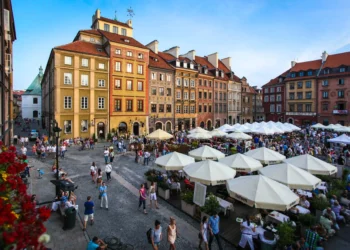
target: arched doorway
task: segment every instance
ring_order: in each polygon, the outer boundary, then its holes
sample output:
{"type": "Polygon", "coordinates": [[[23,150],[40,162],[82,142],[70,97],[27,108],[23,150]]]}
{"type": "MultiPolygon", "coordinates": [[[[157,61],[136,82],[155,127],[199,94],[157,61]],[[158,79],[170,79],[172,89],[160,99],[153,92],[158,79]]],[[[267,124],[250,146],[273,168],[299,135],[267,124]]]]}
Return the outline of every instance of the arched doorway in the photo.
{"type": "Polygon", "coordinates": [[[183,125],[182,121],[179,121],[178,124],[178,131],[182,131],[182,125],[183,125]]]}
{"type": "Polygon", "coordinates": [[[168,121],[166,124],[166,130],[167,132],[171,132],[172,128],[172,126],[171,122],[168,121]]]}
{"type": "Polygon", "coordinates": [[[288,123],[294,124],[294,122],[293,118],[289,118],[288,121],[288,123]]]}
{"type": "Polygon", "coordinates": [[[208,120],[207,123],[207,129],[209,130],[213,129],[212,128],[211,120],[208,120]]]}
{"type": "Polygon", "coordinates": [[[154,125],[156,126],[156,130],[159,129],[163,129],[163,124],[160,122],[158,122],[154,125]]]}
{"type": "Polygon", "coordinates": [[[200,123],[200,127],[203,128],[204,128],[205,125],[203,121],[200,123]]]}
{"type": "Polygon", "coordinates": [[[97,127],[99,138],[105,138],[105,124],[103,122],[99,122],[97,127]]]}
{"type": "Polygon", "coordinates": [[[133,133],[135,136],[139,136],[139,123],[135,122],[133,124],[133,133]]]}
{"type": "Polygon", "coordinates": [[[119,134],[126,134],[127,132],[127,124],[125,122],[121,122],[119,125],[118,130],[119,134]]]}
{"type": "Polygon", "coordinates": [[[38,118],[38,112],[39,111],[35,110],[33,112],[33,118],[38,118]]]}

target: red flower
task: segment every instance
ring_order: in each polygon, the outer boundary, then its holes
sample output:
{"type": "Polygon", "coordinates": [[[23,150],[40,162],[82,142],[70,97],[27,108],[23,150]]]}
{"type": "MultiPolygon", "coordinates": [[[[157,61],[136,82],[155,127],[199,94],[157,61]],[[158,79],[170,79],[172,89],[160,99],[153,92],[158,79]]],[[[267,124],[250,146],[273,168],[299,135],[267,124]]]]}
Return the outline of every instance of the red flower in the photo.
{"type": "Polygon", "coordinates": [[[16,147],[14,146],[10,146],[9,149],[9,151],[14,152],[16,152],[16,147]]]}
{"type": "Polygon", "coordinates": [[[5,243],[9,245],[14,243],[16,241],[17,233],[15,232],[5,232],[7,231],[3,232],[3,238],[5,242],[5,243]]]}

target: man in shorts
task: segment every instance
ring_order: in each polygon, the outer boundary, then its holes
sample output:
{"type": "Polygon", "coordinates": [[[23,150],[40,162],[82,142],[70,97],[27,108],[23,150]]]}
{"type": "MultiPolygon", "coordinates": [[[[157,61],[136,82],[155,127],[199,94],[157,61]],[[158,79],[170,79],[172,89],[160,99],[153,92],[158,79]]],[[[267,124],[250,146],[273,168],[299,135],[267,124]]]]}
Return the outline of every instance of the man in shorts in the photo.
{"type": "Polygon", "coordinates": [[[91,196],[89,196],[88,195],[87,200],[84,204],[85,209],[84,214],[84,224],[83,231],[87,230],[86,229],[86,225],[89,218],[90,218],[91,224],[92,226],[94,222],[94,203],[91,199],[91,196]]]}

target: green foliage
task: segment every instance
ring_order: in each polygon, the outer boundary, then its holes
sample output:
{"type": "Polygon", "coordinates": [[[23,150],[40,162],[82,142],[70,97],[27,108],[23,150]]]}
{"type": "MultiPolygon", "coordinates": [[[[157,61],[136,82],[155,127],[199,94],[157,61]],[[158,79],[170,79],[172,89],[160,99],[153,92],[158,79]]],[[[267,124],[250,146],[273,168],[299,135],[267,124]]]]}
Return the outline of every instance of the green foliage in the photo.
{"type": "Polygon", "coordinates": [[[208,197],[210,198],[206,199],[205,204],[202,208],[201,206],[201,211],[211,216],[212,215],[216,212],[218,212],[219,208],[219,203],[216,197],[211,193],[210,193],[208,197]]]}
{"type": "Polygon", "coordinates": [[[153,182],[157,182],[157,177],[153,175],[149,175],[148,177],[147,175],[147,181],[153,182]]]}
{"type": "Polygon", "coordinates": [[[94,142],[97,142],[97,139],[95,134],[94,132],[92,138],[94,142]]]}
{"type": "Polygon", "coordinates": [[[159,181],[157,184],[158,188],[160,188],[164,190],[168,190],[169,188],[168,184],[163,181],[159,181]]]}
{"type": "Polygon", "coordinates": [[[284,222],[286,223],[282,223],[277,226],[278,233],[280,238],[277,243],[280,249],[284,249],[284,247],[289,246],[294,243],[294,233],[295,229],[291,224],[290,222],[284,222]]]}
{"type": "Polygon", "coordinates": [[[342,180],[345,181],[346,181],[348,174],[349,176],[350,171],[348,169],[344,168],[343,171],[342,176],[342,180]]]}
{"type": "Polygon", "coordinates": [[[343,191],[346,187],[346,181],[341,180],[337,179],[333,179],[331,183],[332,190],[333,189],[337,189],[343,191]]]}
{"type": "Polygon", "coordinates": [[[341,196],[342,192],[342,190],[332,188],[327,194],[327,197],[330,198],[334,195],[339,198],[341,196]]]}
{"type": "Polygon", "coordinates": [[[230,149],[232,154],[236,154],[237,153],[237,149],[234,147],[233,147],[230,149]]]}
{"type": "Polygon", "coordinates": [[[323,211],[325,209],[330,206],[330,204],[327,199],[326,201],[324,198],[319,197],[315,197],[309,202],[311,203],[311,207],[316,210],[319,210],[323,211]]]}
{"type": "Polygon", "coordinates": [[[154,169],[150,169],[144,173],[145,176],[149,176],[154,175],[152,176],[156,175],[156,170],[154,169]]]}
{"type": "Polygon", "coordinates": [[[114,128],[112,128],[111,131],[114,135],[116,133],[116,129],[114,128]]]}
{"type": "Polygon", "coordinates": [[[194,141],[191,143],[192,147],[197,148],[198,146],[198,141],[194,141]]]}
{"type": "Polygon", "coordinates": [[[312,226],[316,224],[316,217],[314,215],[308,214],[300,214],[298,217],[299,222],[304,226],[310,228],[312,226]]]}
{"type": "Polygon", "coordinates": [[[182,192],[181,195],[181,199],[187,203],[192,205],[194,204],[193,201],[194,192],[192,191],[184,191],[186,192],[182,192]]]}
{"type": "Polygon", "coordinates": [[[112,137],[111,133],[108,133],[107,136],[107,140],[111,140],[112,138],[112,137]]]}

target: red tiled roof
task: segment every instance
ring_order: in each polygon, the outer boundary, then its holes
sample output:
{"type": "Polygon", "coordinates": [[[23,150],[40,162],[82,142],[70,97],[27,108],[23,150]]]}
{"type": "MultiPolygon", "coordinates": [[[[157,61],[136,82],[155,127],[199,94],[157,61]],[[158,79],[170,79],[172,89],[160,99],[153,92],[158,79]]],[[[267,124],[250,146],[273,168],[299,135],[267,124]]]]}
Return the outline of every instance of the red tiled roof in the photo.
{"type": "Polygon", "coordinates": [[[289,68],[288,70],[283,73],[275,78],[270,80],[269,82],[262,86],[263,87],[265,87],[279,84],[280,82],[279,83],[279,79],[282,75],[282,77],[286,77],[288,74],[290,70],[289,68]]]}
{"type": "Polygon", "coordinates": [[[133,38],[131,37],[120,35],[115,33],[111,33],[106,31],[100,30],[98,30],[102,35],[106,37],[109,41],[118,43],[132,46],[142,48],[147,49],[149,49],[133,38]],[[130,42],[126,42],[127,39],[130,42]]]}
{"type": "Polygon", "coordinates": [[[172,55],[168,53],[162,52],[158,52],[158,55],[162,57],[163,59],[167,61],[172,61],[177,59],[172,55]]]}
{"type": "Polygon", "coordinates": [[[24,90],[13,90],[13,94],[20,95],[21,95],[26,91],[24,90]]]}
{"type": "Polygon", "coordinates": [[[92,29],[88,29],[90,30],[80,30],[79,32],[89,33],[90,34],[99,35],[100,36],[101,35],[98,30],[92,29]]]}
{"type": "Polygon", "coordinates": [[[95,20],[91,26],[92,27],[95,23],[98,20],[104,21],[107,22],[118,25],[129,28],[133,29],[131,28],[133,27],[131,27],[125,23],[115,20],[103,17],[100,17],[100,18],[95,20]]]}
{"type": "Polygon", "coordinates": [[[231,71],[231,70],[227,68],[225,64],[220,60],[218,60],[218,67],[221,71],[222,70],[227,73],[231,71]]]}
{"type": "Polygon", "coordinates": [[[196,63],[202,65],[200,66],[205,66],[209,69],[211,69],[216,68],[208,61],[207,57],[205,57],[195,56],[195,61],[196,63]]]}
{"type": "Polygon", "coordinates": [[[294,67],[292,67],[290,71],[293,72],[306,71],[311,69],[312,70],[319,70],[321,66],[322,62],[322,60],[320,59],[318,60],[309,61],[297,63],[296,64],[294,67]]]}
{"type": "Polygon", "coordinates": [[[88,42],[82,41],[74,41],[74,42],[60,46],[55,47],[54,49],[62,50],[80,53],[95,55],[99,56],[108,57],[107,53],[105,51],[101,45],[93,44],[88,42]]]}
{"type": "Polygon", "coordinates": [[[179,56],[179,59],[181,62],[184,61],[188,63],[192,62],[191,61],[189,58],[181,56],[179,56]]]}
{"type": "Polygon", "coordinates": [[[350,52],[346,52],[344,53],[329,55],[328,56],[324,65],[323,68],[336,68],[342,66],[340,65],[345,65],[350,66],[350,52]]]}
{"type": "Polygon", "coordinates": [[[253,87],[249,86],[250,93],[257,93],[257,92],[253,87]]]}
{"type": "Polygon", "coordinates": [[[159,68],[173,70],[174,68],[167,63],[162,57],[155,53],[151,50],[150,49],[149,58],[150,56],[149,65],[150,67],[154,67],[159,68]],[[154,60],[155,58],[156,60],[156,61],[154,60]]]}

